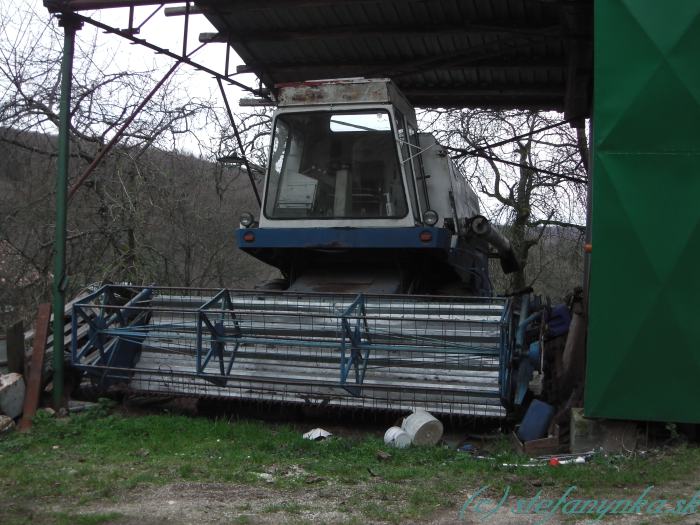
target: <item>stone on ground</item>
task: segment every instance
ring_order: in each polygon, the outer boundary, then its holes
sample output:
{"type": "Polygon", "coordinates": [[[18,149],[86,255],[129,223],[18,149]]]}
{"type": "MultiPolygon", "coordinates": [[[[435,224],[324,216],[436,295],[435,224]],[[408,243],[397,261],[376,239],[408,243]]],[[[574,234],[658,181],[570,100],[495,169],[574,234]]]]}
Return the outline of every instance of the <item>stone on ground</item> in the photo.
{"type": "Polygon", "coordinates": [[[25,383],[22,375],[15,373],[5,374],[0,376],[0,413],[8,416],[12,418],[15,418],[22,414],[25,392],[25,383]]]}

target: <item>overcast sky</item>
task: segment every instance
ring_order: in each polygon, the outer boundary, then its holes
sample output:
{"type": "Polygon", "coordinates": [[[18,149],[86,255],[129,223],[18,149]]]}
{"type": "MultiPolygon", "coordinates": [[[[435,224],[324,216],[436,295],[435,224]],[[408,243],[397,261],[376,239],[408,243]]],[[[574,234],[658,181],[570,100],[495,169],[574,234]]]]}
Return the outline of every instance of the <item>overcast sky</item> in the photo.
{"type": "MultiPolygon", "coordinates": [[[[173,63],[173,59],[156,53],[142,46],[134,45],[122,37],[105,33],[87,24],[77,34],[76,46],[91,46],[93,41],[97,44],[96,61],[109,72],[144,70],[154,68],[164,73],[173,63]]],[[[143,27],[137,36],[176,53],[182,53],[184,17],[166,17],[162,8],[143,27]]],[[[219,90],[215,80],[210,75],[183,64],[177,72],[179,83],[191,98],[208,98],[212,96],[221,105],[219,90]]],[[[41,0],[0,0],[0,9],[6,14],[23,11],[28,7],[36,13],[34,24],[41,27],[52,18],[41,0]]],[[[226,44],[211,42],[195,53],[192,59],[216,71],[224,72],[226,44]]],[[[129,12],[126,8],[81,12],[85,15],[113,27],[127,28],[129,12]]],[[[200,44],[198,37],[201,32],[215,32],[214,28],[203,15],[191,15],[189,24],[188,51],[195,50],[200,44]]],[[[251,95],[233,85],[226,89],[233,109],[237,112],[239,98],[251,95]]],[[[135,7],[134,25],[138,26],[155,10],[157,6],[135,7]]],[[[251,87],[258,87],[257,78],[251,74],[235,75],[235,80],[251,87]]],[[[234,52],[230,53],[230,71],[235,71],[237,65],[244,64],[234,52]]],[[[18,25],[11,25],[5,29],[4,38],[14,39],[18,25]]],[[[187,144],[181,144],[180,148],[192,150],[187,144]]],[[[55,19],[52,24],[57,27],[55,19]]]]}

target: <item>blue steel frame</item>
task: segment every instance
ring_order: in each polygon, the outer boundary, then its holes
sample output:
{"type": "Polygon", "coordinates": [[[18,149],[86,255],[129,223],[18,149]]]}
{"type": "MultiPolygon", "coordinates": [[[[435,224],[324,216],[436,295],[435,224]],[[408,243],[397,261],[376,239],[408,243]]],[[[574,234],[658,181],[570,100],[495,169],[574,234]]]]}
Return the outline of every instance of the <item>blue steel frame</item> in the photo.
{"type": "Polygon", "coordinates": [[[236,230],[236,237],[239,248],[243,250],[265,248],[318,248],[329,249],[348,248],[363,249],[367,248],[376,249],[394,249],[405,248],[450,250],[451,233],[445,228],[418,226],[416,227],[383,227],[371,228],[367,227],[355,228],[334,227],[318,228],[241,228],[236,230]],[[431,233],[430,240],[420,240],[421,233],[431,233]],[[244,236],[252,232],[254,239],[246,242],[244,236]]]}
{"type": "MultiPolygon", "coordinates": [[[[505,406],[512,405],[513,394],[512,375],[516,373],[520,384],[520,363],[528,361],[522,350],[526,327],[542,315],[538,311],[522,319],[528,312],[530,297],[523,296],[519,312],[514,309],[513,299],[508,300],[501,318],[500,348],[491,350],[462,343],[427,341],[424,347],[418,343],[404,344],[373,343],[366,310],[366,296],[359,294],[344,311],[337,314],[339,341],[332,342],[316,340],[301,335],[297,338],[285,338],[247,333],[243,329],[228,289],[223,289],[191,313],[196,316],[195,374],[218,386],[225,386],[229,381],[240,346],[246,344],[292,345],[307,348],[337,346],[339,352],[340,386],[353,396],[360,396],[372,350],[389,351],[420,351],[486,355],[500,356],[499,382],[501,399],[505,406]],[[218,373],[207,372],[207,367],[213,360],[218,363],[218,373]]],[[[129,366],[123,365],[125,357],[118,358],[120,351],[128,346],[128,358],[141,349],[140,345],[148,335],[148,324],[151,314],[148,304],[154,293],[152,288],[145,288],[122,306],[118,306],[112,288],[122,288],[108,284],[73,306],[71,353],[72,365],[76,368],[94,374],[99,370],[101,383],[107,378],[122,379],[128,377],[129,366]],[[89,325],[88,341],[78,348],[78,321],[80,317],[89,325]],[[96,351],[98,358],[87,364],[82,359],[96,351]]],[[[168,330],[178,330],[179,324],[168,325],[168,330]]]]}
{"type": "MultiPolygon", "coordinates": [[[[225,288],[200,307],[197,313],[196,345],[195,356],[196,374],[219,386],[225,386],[231,373],[239,347],[244,343],[256,343],[267,342],[271,343],[292,342],[283,340],[244,336],[235,313],[229,291],[225,288]],[[218,360],[220,374],[207,373],[206,369],[212,358],[218,360]],[[233,322],[233,331],[227,332],[224,323],[227,312],[233,322]],[[227,361],[226,345],[229,341],[234,346],[227,361]],[[209,346],[207,350],[204,341],[205,333],[209,333],[209,346]]],[[[371,346],[371,339],[367,321],[364,295],[360,294],[340,316],[341,331],[340,352],[340,385],[353,396],[359,396],[367,367],[371,346]],[[348,377],[353,366],[355,371],[354,384],[348,384],[348,377]]],[[[294,345],[305,346],[318,346],[323,343],[301,340],[293,340],[294,345]]]]}
{"type": "Polygon", "coordinates": [[[342,327],[340,374],[340,383],[347,392],[354,396],[361,396],[361,388],[365,375],[372,343],[366,316],[365,297],[361,293],[344,312],[341,319],[342,327]],[[353,366],[355,371],[355,385],[350,385],[347,381],[349,373],[353,366]],[[350,343],[350,356],[346,354],[347,343],[350,343]]]}
{"type": "Polygon", "coordinates": [[[226,385],[233,366],[242,337],[242,332],[236,316],[228,289],[223,289],[210,300],[200,307],[197,314],[197,323],[196,370],[197,374],[220,386],[226,385]],[[216,357],[219,363],[220,377],[206,372],[206,368],[212,357],[216,357]],[[233,321],[234,329],[230,337],[226,336],[224,321],[227,311],[233,321]],[[204,354],[203,336],[205,326],[208,330],[210,335],[210,342],[208,351],[204,354]],[[226,341],[230,341],[234,344],[228,363],[225,362],[226,341]],[[218,319],[213,321],[209,317],[208,311],[218,306],[218,310],[211,313],[218,313],[218,319]]]}
{"type": "Polygon", "coordinates": [[[514,298],[510,298],[507,302],[501,320],[500,360],[499,367],[499,381],[501,400],[505,407],[518,406],[523,404],[534,371],[542,371],[541,363],[542,349],[541,340],[526,344],[526,333],[528,328],[537,322],[541,322],[543,318],[543,312],[537,298],[533,298],[530,294],[523,294],[520,300],[520,307],[516,314],[514,310],[514,298]]]}
{"type": "MultiPolygon", "coordinates": [[[[81,363],[82,359],[97,349],[99,360],[104,368],[99,379],[99,384],[103,385],[106,378],[110,377],[109,370],[118,354],[124,337],[128,330],[147,323],[150,317],[149,311],[138,308],[139,304],[150,300],[153,292],[152,288],[144,288],[125,304],[119,308],[111,286],[107,285],[102,287],[92,294],[86,297],[79,303],[73,304],[71,322],[71,362],[73,366],[87,370],[81,363]],[[78,320],[79,316],[88,324],[88,340],[79,350],[78,345],[78,320]],[[92,317],[91,312],[97,305],[98,313],[92,317]],[[108,337],[119,334],[120,337],[108,337]]],[[[142,340],[143,334],[131,332],[130,337],[142,340]]]]}
{"type": "Polygon", "coordinates": [[[511,374],[510,363],[512,359],[512,350],[513,346],[512,335],[513,313],[513,299],[509,298],[507,301],[501,317],[500,324],[501,329],[500,334],[499,376],[500,397],[503,404],[510,403],[511,387],[511,374]]]}

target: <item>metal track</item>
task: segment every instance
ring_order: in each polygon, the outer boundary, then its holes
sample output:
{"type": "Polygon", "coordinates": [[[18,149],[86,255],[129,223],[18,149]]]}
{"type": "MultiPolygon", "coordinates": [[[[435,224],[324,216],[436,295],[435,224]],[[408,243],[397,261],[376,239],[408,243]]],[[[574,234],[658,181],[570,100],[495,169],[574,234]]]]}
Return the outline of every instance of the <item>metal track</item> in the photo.
{"type": "Polygon", "coordinates": [[[132,391],[394,410],[411,410],[419,407],[441,414],[504,417],[499,391],[499,370],[506,301],[498,298],[461,298],[414,296],[365,296],[257,291],[119,287],[109,285],[74,306],[74,325],[81,318],[90,325],[88,341],[81,342],[74,338],[71,356],[73,365],[89,373],[105,389],[116,383],[125,383],[132,391]]]}

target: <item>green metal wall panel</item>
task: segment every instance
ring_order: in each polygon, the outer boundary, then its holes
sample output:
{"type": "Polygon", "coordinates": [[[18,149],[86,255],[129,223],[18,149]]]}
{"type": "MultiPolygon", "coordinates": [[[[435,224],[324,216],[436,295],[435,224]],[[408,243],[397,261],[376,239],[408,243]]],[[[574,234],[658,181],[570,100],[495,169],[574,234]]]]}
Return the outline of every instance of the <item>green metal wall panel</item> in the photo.
{"type": "Polygon", "coordinates": [[[595,0],[594,166],[590,306],[585,411],[591,417],[700,423],[700,1],[696,0],[595,0]]]}

